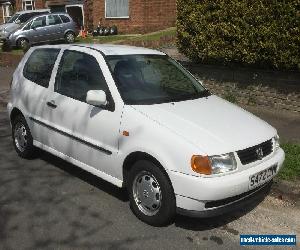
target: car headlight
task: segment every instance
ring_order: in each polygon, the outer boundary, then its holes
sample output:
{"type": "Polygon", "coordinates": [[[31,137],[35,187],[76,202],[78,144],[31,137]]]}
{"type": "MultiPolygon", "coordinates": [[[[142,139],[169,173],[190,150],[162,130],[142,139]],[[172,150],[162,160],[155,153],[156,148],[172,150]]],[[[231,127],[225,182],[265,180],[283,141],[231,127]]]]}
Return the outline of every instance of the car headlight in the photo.
{"type": "Polygon", "coordinates": [[[225,173],[236,170],[237,166],[237,164],[235,158],[234,153],[229,153],[227,154],[218,155],[212,156],[206,156],[196,155],[192,156],[191,162],[191,166],[193,170],[194,171],[201,174],[210,175],[216,174],[225,173]]]}
{"type": "Polygon", "coordinates": [[[274,144],[274,152],[278,150],[280,147],[280,139],[278,135],[277,135],[273,138],[274,144]]]}

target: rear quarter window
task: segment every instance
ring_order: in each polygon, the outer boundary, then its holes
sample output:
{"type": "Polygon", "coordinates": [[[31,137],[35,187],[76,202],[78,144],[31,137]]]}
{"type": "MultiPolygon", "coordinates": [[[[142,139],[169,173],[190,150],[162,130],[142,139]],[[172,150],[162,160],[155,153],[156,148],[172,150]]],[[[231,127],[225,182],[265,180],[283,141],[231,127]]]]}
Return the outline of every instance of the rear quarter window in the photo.
{"type": "Polygon", "coordinates": [[[61,20],[62,18],[63,23],[66,23],[70,22],[70,18],[64,15],[60,15],[61,20]]]}
{"type": "Polygon", "coordinates": [[[23,70],[23,74],[25,78],[43,87],[48,88],[50,79],[54,65],[60,50],[58,49],[44,48],[46,49],[37,49],[32,52],[27,61],[23,70]]]}

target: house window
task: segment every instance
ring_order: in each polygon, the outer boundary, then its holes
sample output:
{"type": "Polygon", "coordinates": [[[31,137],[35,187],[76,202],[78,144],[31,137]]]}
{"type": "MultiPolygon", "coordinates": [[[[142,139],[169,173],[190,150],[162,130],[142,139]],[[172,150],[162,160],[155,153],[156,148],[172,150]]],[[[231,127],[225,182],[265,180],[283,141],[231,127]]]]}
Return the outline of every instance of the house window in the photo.
{"type": "Polygon", "coordinates": [[[35,8],[34,4],[34,0],[23,0],[22,2],[23,10],[34,10],[35,8]]]}
{"type": "Polygon", "coordinates": [[[129,16],[129,0],[105,0],[105,17],[108,18],[128,18],[129,16]]]}

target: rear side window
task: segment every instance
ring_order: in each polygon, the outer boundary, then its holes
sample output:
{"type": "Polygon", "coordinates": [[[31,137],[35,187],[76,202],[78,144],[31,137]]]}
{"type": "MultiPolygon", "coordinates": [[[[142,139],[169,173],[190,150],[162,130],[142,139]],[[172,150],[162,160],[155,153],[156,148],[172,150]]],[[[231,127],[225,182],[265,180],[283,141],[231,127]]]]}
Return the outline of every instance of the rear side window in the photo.
{"type": "Polygon", "coordinates": [[[58,15],[51,15],[47,16],[48,21],[48,25],[54,25],[61,24],[62,22],[58,15]]]}
{"type": "Polygon", "coordinates": [[[64,15],[60,15],[61,20],[62,18],[63,23],[67,23],[70,22],[70,21],[69,17],[68,17],[64,15]]]}
{"type": "Polygon", "coordinates": [[[49,86],[49,83],[52,72],[55,62],[60,50],[58,49],[51,49],[46,48],[44,49],[37,49],[33,52],[32,53],[28,59],[24,68],[23,73],[24,77],[33,82],[37,84],[46,88],[49,86]]]}

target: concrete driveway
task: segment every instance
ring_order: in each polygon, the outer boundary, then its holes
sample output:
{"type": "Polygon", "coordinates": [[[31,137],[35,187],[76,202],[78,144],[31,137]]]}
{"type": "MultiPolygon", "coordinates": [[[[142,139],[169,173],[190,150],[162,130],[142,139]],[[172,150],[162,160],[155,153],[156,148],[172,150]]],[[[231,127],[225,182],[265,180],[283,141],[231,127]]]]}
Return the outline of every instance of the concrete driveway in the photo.
{"type": "Polygon", "coordinates": [[[300,236],[300,206],[295,201],[279,197],[276,193],[270,194],[263,199],[259,199],[249,207],[245,207],[233,213],[211,219],[193,219],[177,215],[175,222],[168,227],[158,228],[149,226],[139,221],[132,213],[129,207],[126,191],[115,187],[108,183],[92,175],[45,152],[39,152],[37,159],[27,160],[19,158],[13,149],[9,124],[5,109],[0,107],[0,249],[217,249],[239,249],[239,234],[295,234],[300,236]]]}

